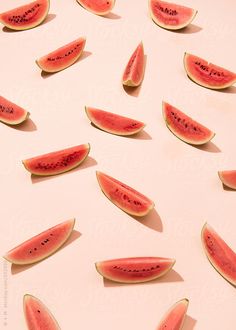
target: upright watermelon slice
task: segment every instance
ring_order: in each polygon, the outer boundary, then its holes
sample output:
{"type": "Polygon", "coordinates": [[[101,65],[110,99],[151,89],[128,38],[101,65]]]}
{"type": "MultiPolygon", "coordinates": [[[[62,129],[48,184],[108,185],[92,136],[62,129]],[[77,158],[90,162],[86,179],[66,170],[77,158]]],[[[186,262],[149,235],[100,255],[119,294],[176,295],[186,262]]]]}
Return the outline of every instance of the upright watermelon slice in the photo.
{"type": "Polygon", "coordinates": [[[232,189],[236,190],[236,170],[228,170],[224,171],[219,171],[218,174],[220,179],[224,185],[232,189]]]}
{"type": "Polygon", "coordinates": [[[181,330],[183,326],[186,313],[188,308],[189,300],[185,298],[181,300],[176,303],[169,309],[161,322],[156,330],[181,330]]]}
{"type": "Polygon", "coordinates": [[[71,219],[63,222],[33,237],[14,248],[5,254],[4,258],[10,262],[14,264],[25,265],[34,263],[42,260],[53,254],[55,252],[65,243],[71,234],[73,230],[75,222],[75,219],[71,219]]]}
{"type": "Polygon", "coordinates": [[[200,145],[204,144],[208,142],[213,138],[215,134],[207,128],[194,120],[182,112],[180,110],[165,102],[163,102],[163,116],[165,120],[166,124],[170,131],[180,139],[185,142],[194,145],[200,145]]]}
{"type": "Polygon", "coordinates": [[[0,22],[7,27],[13,30],[24,30],[36,27],[43,22],[47,15],[49,10],[50,4],[50,0],[37,0],[32,2],[25,5],[21,6],[0,14],[0,22]]]}
{"type": "Polygon", "coordinates": [[[47,176],[60,174],[71,170],[80,165],[87,157],[89,153],[90,149],[90,144],[84,144],[73,147],[53,152],[35,157],[28,159],[22,161],[26,169],[31,173],[35,175],[42,176],[47,176]]]}
{"type": "Polygon", "coordinates": [[[29,294],[25,294],[23,300],[23,305],[24,313],[28,329],[29,330],[60,330],[60,328],[57,322],[51,313],[45,305],[37,298],[29,294]]]}
{"type": "Polygon", "coordinates": [[[17,125],[21,123],[27,119],[29,115],[29,113],[25,110],[19,106],[1,96],[0,97],[0,121],[1,121],[6,124],[11,125],[17,125]]]}
{"type": "Polygon", "coordinates": [[[129,60],[128,64],[127,65],[123,74],[123,78],[122,79],[123,85],[135,87],[140,85],[143,79],[144,75],[145,67],[145,63],[144,52],[143,43],[141,42],[137,47],[129,60]]]}
{"type": "Polygon", "coordinates": [[[166,274],[173,266],[175,262],[174,259],[155,257],[135,257],[133,258],[125,258],[109,260],[98,262],[95,265],[97,270],[103,277],[116,282],[125,283],[138,283],[147,282],[158,278],[166,274]]]}
{"type": "Polygon", "coordinates": [[[236,254],[225,242],[215,231],[214,229],[207,224],[206,223],[203,227],[201,235],[203,247],[206,254],[210,262],[217,271],[228,281],[236,287],[236,254]]]}
{"type": "Polygon", "coordinates": [[[83,7],[89,11],[97,15],[105,15],[109,13],[112,9],[114,7],[115,1],[116,0],[77,0],[78,3],[83,7]]]}
{"type": "Polygon", "coordinates": [[[149,0],[149,9],[151,17],[156,24],[163,28],[171,30],[176,30],[181,29],[185,27],[190,24],[195,17],[197,13],[197,11],[191,8],[172,3],[159,0],[149,0]]]}
{"type": "Polygon", "coordinates": [[[135,134],[139,132],[144,128],[145,124],[142,122],[126,117],[118,115],[113,113],[98,109],[89,107],[85,107],[85,110],[88,117],[93,124],[97,127],[109,133],[123,136],[127,136],[135,134]]]}
{"type": "Polygon", "coordinates": [[[232,72],[221,67],[211,63],[201,58],[191,54],[185,53],[184,58],[184,66],[187,74],[190,79],[196,83],[204,87],[211,89],[223,89],[228,87],[236,83],[236,74],[232,72]]]}
{"type": "Polygon", "coordinates": [[[154,203],[148,198],[142,194],[132,188],[110,176],[104,173],[96,171],[97,179],[99,183],[101,189],[107,198],[124,211],[128,214],[140,217],[144,216],[150,212],[154,207],[154,203]]]}
{"type": "Polygon", "coordinates": [[[37,60],[36,59],[36,63],[43,71],[51,73],[57,72],[62,70],[70,66],[76,62],[82,53],[86,42],[86,38],[80,38],[75,40],[44,56],[37,60]]]}

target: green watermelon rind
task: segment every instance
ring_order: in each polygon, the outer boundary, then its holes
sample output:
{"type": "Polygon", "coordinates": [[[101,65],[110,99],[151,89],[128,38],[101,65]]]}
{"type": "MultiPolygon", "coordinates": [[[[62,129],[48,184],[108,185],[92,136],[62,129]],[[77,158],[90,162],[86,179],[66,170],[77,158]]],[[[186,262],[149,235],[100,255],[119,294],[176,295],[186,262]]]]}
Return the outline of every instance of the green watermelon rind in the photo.
{"type": "MultiPolygon", "coordinates": [[[[55,253],[64,245],[71,235],[74,229],[75,221],[76,221],[74,217],[73,219],[69,220],[67,220],[67,222],[71,222],[71,227],[67,235],[54,250],[52,250],[47,254],[46,254],[39,258],[34,260],[35,261],[25,261],[23,262],[12,259],[9,256],[8,258],[8,253],[12,251],[12,250],[8,251],[3,257],[4,259],[13,264],[18,265],[28,265],[37,263],[42,261],[46,259],[55,253]]],[[[53,227],[50,228],[38,234],[25,241],[19,245],[14,248],[13,249],[13,250],[21,245],[32,240],[39,235],[44,233],[51,229],[53,229],[53,227]]]]}
{"type": "Polygon", "coordinates": [[[83,2],[84,1],[76,0],[79,4],[80,6],[84,8],[88,11],[96,15],[100,16],[104,16],[110,13],[113,8],[115,4],[115,0],[109,0],[113,3],[112,4],[109,10],[105,11],[100,11],[100,12],[92,10],[87,6],[83,4],[83,2]]]}
{"type": "MultiPolygon", "coordinates": [[[[221,269],[216,265],[208,252],[206,246],[205,248],[204,231],[207,227],[211,230],[215,232],[213,228],[206,222],[202,228],[201,233],[201,238],[203,249],[210,263],[219,274],[228,282],[235,287],[236,287],[236,279],[235,281],[230,278],[226,273],[223,273],[221,269]]],[[[230,247],[225,243],[228,247],[230,250],[230,247]]],[[[218,235],[217,232],[216,234],[218,235]]]]}
{"type": "Polygon", "coordinates": [[[149,11],[151,19],[153,20],[155,24],[156,24],[160,27],[167,30],[171,31],[172,30],[174,31],[183,29],[189,25],[194,19],[196,16],[198,12],[198,10],[196,10],[191,8],[189,8],[193,10],[193,13],[189,20],[183,24],[174,26],[172,25],[166,25],[159,21],[152,12],[151,5],[151,1],[153,0],[149,0],[149,11]]]}
{"type": "MultiPolygon", "coordinates": [[[[50,0],[47,0],[48,3],[47,10],[46,10],[44,15],[36,22],[30,26],[24,28],[22,27],[13,26],[7,23],[1,19],[1,14],[4,14],[8,12],[5,12],[0,14],[0,23],[1,23],[8,28],[12,30],[18,31],[22,31],[32,29],[38,26],[43,23],[43,22],[46,18],[50,9],[50,0]]],[[[23,6],[18,6],[20,7],[12,8],[15,9],[19,9],[23,6]]],[[[33,0],[32,2],[34,2],[33,0]]],[[[29,2],[28,4],[30,4],[29,2]]]]}

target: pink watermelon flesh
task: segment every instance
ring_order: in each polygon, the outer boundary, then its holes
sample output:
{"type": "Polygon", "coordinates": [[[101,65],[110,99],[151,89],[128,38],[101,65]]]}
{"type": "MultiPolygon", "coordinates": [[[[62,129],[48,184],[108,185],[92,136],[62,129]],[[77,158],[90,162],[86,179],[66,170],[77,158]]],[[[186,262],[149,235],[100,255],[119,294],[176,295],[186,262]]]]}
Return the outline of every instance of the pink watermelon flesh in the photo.
{"type": "Polygon", "coordinates": [[[7,27],[14,30],[24,30],[36,27],[43,22],[47,15],[49,10],[50,4],[49,0],[37,0],[27,4],[8,11],[0,14],[0,22],[7,27]]]}
{"type": "Polygon", "coordinates": [[[194,120],[176,108],[169,104],[163,101],[163,116],[166,122],[166,124],[170,131],[180,139],[185,142],[194,145],[200,145],[204,144],[208,142],[213,138],[215,134],[207,128],[194,120]]]}
{"type": "Polygon", "coordinates": [[[108,175],[97,171],[97,178],[101,189],[107,198],[111,201],[117,206],[130,215],[139,216],[139,217],[144,216],[151,211],[154,207],[154,203],[148,198],[142,194],[132,188],[108,175]]]}
{"type": "Polygon", "coordinates": [[[179,301],[175,304],[169,309],[161,322],[156,330],[181,330],[183,326],[185,317],[187,310],[189,302],[188,299],[184,299],[179,301]]]}
{"type": "Polygon", "coordinates": [[[128,86],[132,86],[134,87],[140,85],[143,79],[145,66],[144,59],[144,51],[142,42],[141,42],[136,49],[132,55],[125,69],[122,80],[123,84],[124,85],[128,86]]]}
{"type": "Polygon", "coordinates": [[[33,237],[6,253],[4,257],[5,259],[14,264],[25,265],[34,263],[44,259],[51,255],[55,252],[64,244],[71,234],[74,227],[75,220],[73,218],[72,220],[68,220],[57,225],[33,237]]]}
{"type": "Polygon", "coordinates": [[[4,123],[11,125],[16,125],[21,123],[27,119],[29,115],[29,114],[27,111],[15,104],[1,96],[0,97],[0,121],[2,121],[4,123]]]}
{"type": "Polygon", "coordinates": [[[51,73],[60,71],[70,66],[76,62],[82,53],[86,42],[86,38],[79,38],[68,44],[44,56],[37,60],[36,59],[36,63],[43,71],[51,73]]]}
{"type": "Polygon", "coordinates": [[[174,259],[155,257],[136,257],[134,258],[125,258],[110,260],[102,261],[95,264],[97,270],[103,277],[116,282],[125,283],[138,283],[150,281],[160,277],[167,273],[173,266],[175,262],[174,259]]]}
{"type": "Polygon", "coordinates": [[[236,82],[236,74],[223,68],[210,63],[205,60],[201,58],[191,54],[185,53],[184,60],[184,66],[187,74],[190,79],[196,83],[204,87],[212,89],[223,89],[228,87],[232,85],[236,82]]]}
{"type": "Polygon", "coordinates": [[[112,113],[106,111],[93,108],[89,107],[86,107],[85,109],[88,117],[94,125],[101,129],[105,131],[113,134],[126,136],[135,134],[142,130],[144,128],[145,124],[139,121],[129,118],[112,113]]]}
{"type": "Polygon", "coordinates": [[[55,175],[69,171],[81,164],[87,157],[90,150],[90,145],[88,144],[81,145],[50,153],[24,160],[23,164],[28,171],[34,175],[43,176],[55,175]]]}
{"type": "Polygon", "coordinates": [[[224,185],[230,187],[232,189],[236,190],[236,170],[229,170],[225,171],[219,171],[218,174],[220,178],[220,179],[224,185]]]}
{"type": "Polygon", "coordinates": [[[207,224],[205,224],[202,230],[202,243],[206,254],[209,260],[216,270],[228,281],[235,286],[236,284],[236,254],[211,227],[207,224]]]}
{"type": "Polygon", "coordinates": [[[158,0],[149,0],[149,5],[150,13],[151,17],[156,24],[166,29],[172,30],[176,30],[181,29],[185,27],[190,24],[196,15],[197,11],[191,8],[172,3],[158,0]]]}
{"type": "Polygon", "coordinates": [[[77,0],[78,3],[82,6],[89,11],[93,12],[94,14],[101,15],[105,15],[109,13],[112,9],[114,7],[115,1],[116,0],[77,0]]]}
{"type": "Polygon", "coordinates": [[[24,313],[28,329],[29,330],[60,330],[60,328],[57,322],[51,313],[43,303],[37,298],[31,295],[27,294],[24,297],[23,303],[24,309],[24,313]]]}

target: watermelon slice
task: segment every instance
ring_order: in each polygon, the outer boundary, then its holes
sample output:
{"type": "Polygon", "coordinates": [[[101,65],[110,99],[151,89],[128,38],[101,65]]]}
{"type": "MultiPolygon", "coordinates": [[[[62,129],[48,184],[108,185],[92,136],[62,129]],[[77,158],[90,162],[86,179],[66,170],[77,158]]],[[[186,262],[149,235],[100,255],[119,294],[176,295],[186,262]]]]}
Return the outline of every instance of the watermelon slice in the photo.
{"type": "Polygon", "coordinates": [[[210,262],[217,271],[228,281],[236,287],[236,254],[214,230],[206,223],[203,227],[201,237],[204,250],[210,262]]]}
{"type": "Polygon", "coordinates": [[[17,125],[21,123],[27,119],[29,115],[29,114],[27,111],[15,104],[1,96],[0,97],[0,121],[6,124],[11,125],[17,125]]]}
{"type": "Polygon", "coordinates": [[[148,198],[142,194],[132,188],[110,176],[104,173],[96,171],[97,179],[101,189],[107,198],[111,201],[117,206],[127,213],[131,215],[141,217],[147,215],[154,207],[154,203],[148,198]]]}
{"type": "Polygon", "coordinates": [[[125,69],[122,80],[123,84],[123,85],[135,87],[140,85],[143,79],[144,75],[145,68],[144,53],[143,43],[141,42],[137,47],[131,57],[125,69]]]}
{"type": "Polygon", "coordinates": [[[37,60],[36,59],[36,63],[43,71],[51,73],[57,72],[63,70],[68,67],[75,63],[81,55],[83,51],[86,42],[86,38],[79,38],[64,46],[44,56],[37,60]]]}
{"type": "Polygon", "coordinates": [[[169,309],[161,322],[156,330],[181,330],[183,326],[185,318],[186,313],[188,308],[189,300],[185,298],[181,300],[176,303],[169,309]]]}
{"type": "Polygon", "coordinates": [[[115,3],[115,0],[77,0],[78,3],[83,7],[89,11],[97,15],[105,15],[109,13],[113,8],[115,3]]]}
{"type": "Polygon", "coordinates": [[[97,127],[109,133],[123,136],[127,136],[135,134],[139,132],[144,128],[145,124],[142,122],[129,118],[112,113],[94,108],[89,107],[85,107],[85,110],[88,117],[93,124],[97,127]]]}
{"type": "Polygon", "coordinates": [[[236,82],[236,74],[223,68],[210,63],[205,60],[201,58],[191,54],[185,53],[184,58],[184,66],[187,74],[190,79],[196,83],[204,87],[211,89],[223,89],[228,87],[232,85],[236,82]]]}
{"type": "Polygon", "coordinates": [[[183,28],[190,24],[197,14],[197,10],[187,7],[172,3],[159,0],[149,0],[149,9],[152,20],[158,25],[163,28],[171,30],[178,30],[183,28]]]}
{"type": "Polygon", "coordinates": [[[218,174],[220,179],[224,185],[232,189],[236,190],[236,170],[228,170],[224,171],[219,171],[218,174]]]}
{"type": "Polygon", "coordinates": [[[58,250],[67,240],[71,234],[73,230],[75,222],[75,219],[71,219],[63,222],[33,237],[14,248],[5,254],[4,258],[8,261],[14,264],[23,265],[35,263],[44,259],[48,257],[58,250]]]}
{"type": "Polygon", "coordinates": [[[32,174],[40,176],[47,176],[60,174],[69,171],[73,169],[82,163],[87,157],[89,153],[90,149],[90,144],[84,144],[57,151],[42,155],[28,159],[22,161],[26,169],[32,174]]]}
{"type": "Polygon", "coordinates": [[[180,139],[185,142],[194,145],[201,145],[206,143],[210,141],[215,135],[214,133],[204,126],[194,120],[176,108],[169,104],[163,101],[163,116],[165,120],[166,124],[170,131],[180,139]]]}
{"type": "Polygon", "coordinates": [[[147,282],[158,278],[166,274],[173,266],[175,262],[174,259],[155,257],[135,257],[133,258],[125,258],[109,260],[98,262],[95,265],[98,272],[105,278],[115,282],[126,283],[138,283],[147,282]]]}
{"type": "Polygon", "coordinates": [[[23,303],[24,313],[28,329],[31,330],[60,330],[60,328],[57,322],[51,313],[45,305],[37,298],[29,294],[25,294],[23,299],[23,303]]]}
{"type": "Polygon", "coordinates": [[[21,6],[0,14],[0,22],[7,27],[13,30],[24,30],[33,28],[37,26],[43,22],[47,15],[49,10],[50,4],[50,0],[37,0],[32,2],[25,5],[21,6]]]}

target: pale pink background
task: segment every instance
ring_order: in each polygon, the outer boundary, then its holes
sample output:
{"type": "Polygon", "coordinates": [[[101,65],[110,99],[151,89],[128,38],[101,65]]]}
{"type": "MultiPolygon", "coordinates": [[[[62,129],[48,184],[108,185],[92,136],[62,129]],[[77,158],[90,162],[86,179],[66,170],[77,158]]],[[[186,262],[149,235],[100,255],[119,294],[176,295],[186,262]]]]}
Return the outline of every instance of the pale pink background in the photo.
{"type": "MultiPolygon", "coordinates": [[[[183,55],[185,51],[192,52],[236,72],[235,55],[235,0],[222,1],[186,0],[181,2],[199,10],[198,14],[190,28],[178,33],[165,31],[154,24],[149,17],[146,0],[132,1],[118,0],[109,18],[98,17],[86,11],[73,0],[52,1],[49,17],[44,24],[32,30],[21,32],[5,32],[0,30],[0,48],[1,94],[31,111],[31,119],[24,125],[16,129],[4,125],[0,125],[1,149],[0,180],[1,184],[0,231],[0,248],[1,254],[28,238],[57,223],[72,217],[77,219],[75,230],[83,234],[47,260],[28,268],[16,268],[1,259],[1,290],[7,295],[7,330],[26,329],[22,309],[22,298],[25,293],[34,294],[47,304],[64,330],[91,329],[116,330],[121,329],[154,330],[167,309],[178,300],[185,297],[191,299],[184,330],[232,330],[236,322],[235,303],[235,289],[213,269],[202,250],[200,239],[200,231],[205,221],[209,222],[235,250],[235,193],[223,189],[216,170],[236,168],[235,145],[235,127],[236,117],[235,100],[236,86],[225,92],[207,90],[191,82],[186,76],[183,66],[183,55]],[[94,262],[102,259],[146,255],[172,257],[177,259],[173,272],[157,281],[139,285],[120,285],[104,282],[95,270],[94,262]],[[33,180],[20,163],[22,159],[86,142],[91,142],[91,156],[79,169],[63,175],[49,178],[33,180]],[[141,221],[135,220],[110,203],[100,191],[95,175],[97,169],[104,171],[139,190],[154,200],[158,214],[154,212],[141,221]],[[161,104],[163,99],[175,105],[216,132],[213,143],[202,149],[190,146],[175,138],[167,129],[162,119],[161,104]],[[124,138],[107,134],[92,127],[83,111],[86,104],[139,119],[146,123],[145,133],[136,138],[124,138]],[[81,36],[87,36],[87,42],[83,58],[67,70],[44,78],[35,63],[35,59],[81,36]],[[135,95],[129,95],[124,91],[120,82],[123,70],[132,52],[142,39],[147,59],[146,73],[142,86],[135,95]],[[7,276],[2,274],[7,266],[7,276]]],[[[25,3],[23,0],[4,1],[0,2],[0,12],[25,3]]],[[[6,310],[1,307],[0,329],[4,329],[2,312],[6,310]]]]}

